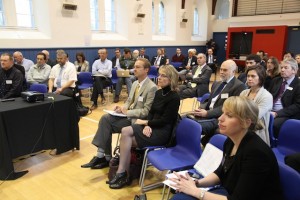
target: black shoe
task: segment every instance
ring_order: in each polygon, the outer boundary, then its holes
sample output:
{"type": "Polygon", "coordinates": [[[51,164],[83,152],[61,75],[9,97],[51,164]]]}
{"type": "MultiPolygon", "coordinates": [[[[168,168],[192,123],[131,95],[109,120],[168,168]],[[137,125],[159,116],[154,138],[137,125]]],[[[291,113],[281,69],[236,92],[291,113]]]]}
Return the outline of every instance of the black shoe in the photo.
{"type": "Polygon", "coordinates": [[[131,184],[131,180],[130,179],[127,175],[127,172],[126,171],[122,173],[116,173],[116,174],[113,179],[109,182],[109,187],[112,189],[120,189],[126,185],[130,185],[131,184]]]}
{"type": "Polygon", "coordinates": [[[95,165],[90,168],[92,169],[101,169],[109,166],[109,160],[108,162],[104,156],[103,158],[99,158],[101,159],[100,162],[95,165]]]}
{"type": "Polygon", "coordinates": [[[106,160],[103,156],[103,158],[99,158],[95,156],[94,156],[90,162],[80,166],[83,168],[89,168],[94,166],[100,163],[101,163],[101,162],[103,159],[106,160]]]}

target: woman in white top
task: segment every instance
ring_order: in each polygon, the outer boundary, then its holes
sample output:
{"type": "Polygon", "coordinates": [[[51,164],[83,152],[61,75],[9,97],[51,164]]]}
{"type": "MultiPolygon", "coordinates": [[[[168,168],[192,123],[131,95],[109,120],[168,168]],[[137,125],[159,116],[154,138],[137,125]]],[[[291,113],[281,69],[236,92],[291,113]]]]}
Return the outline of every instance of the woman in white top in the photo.
{"type": "Polygon", "coordinates": [[[76,68],[77,73],[84,72],[88,72],[89,70],[89,62],[85,60],[85,57],[83,53],[82,52],[78,52],[77,54],[76,52],[76,62],[75,60],[74,64],[76,68]]]}
{"type": "Polygon", "coordinates": [[[273,104],[273,98],[271,94],[263,87],[266,77],[266,71],[263,66],[259,65],[254,65],[256,66],[249,66],[246,72],[247,78],[247,84],[249,88],[241,92],[240,96],[244,96],[254,101],[257,105],[259,109],[259,118],[261,122],[264,126],[264,128],[255,132],[270,146],[269,132],[268,130],[270,118],[270,112],[272,108],[273,104]]]}

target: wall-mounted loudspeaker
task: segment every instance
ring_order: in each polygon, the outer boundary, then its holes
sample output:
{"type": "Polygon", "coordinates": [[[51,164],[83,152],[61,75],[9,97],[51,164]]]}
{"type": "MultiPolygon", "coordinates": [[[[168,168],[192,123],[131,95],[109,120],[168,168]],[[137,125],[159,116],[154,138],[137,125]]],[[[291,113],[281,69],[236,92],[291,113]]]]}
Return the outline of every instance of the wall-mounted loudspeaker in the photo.
{"type": "Polygon", "coordinates": [[[63,6],[64,9],[67,10],[77,10],[77,5],[76,4],[64,3],[63,6]]]}
{"type": "Polygon", "coordinates": [[[137,16],[135,17],[141,18],[145,18],[145,14],[143,13],[137,13],[137,16]]]}
{"type": "Polygon", "coordinates": [[[186,23],[187,21],[188,23],[188,19],[184,18],[183,17],[182,22],[186,23]]]}

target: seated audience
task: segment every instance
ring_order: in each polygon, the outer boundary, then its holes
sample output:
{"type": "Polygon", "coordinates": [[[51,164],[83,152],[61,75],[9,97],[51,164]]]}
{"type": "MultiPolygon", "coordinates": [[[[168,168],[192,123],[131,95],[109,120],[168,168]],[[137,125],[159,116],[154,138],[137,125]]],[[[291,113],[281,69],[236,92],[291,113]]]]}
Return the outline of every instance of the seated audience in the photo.
{"type": "Polygon", "coordinates": [[[74,64],[76,68],[77,73],[84,72],[88,72],[89,70],[89,63],[85,58],[85,54],[84,56],[83,52],[77,52],[76,55],[76,62],[75,60],[74,64]]]}
{"type": "Polygon", "coordinates": [[[47,65],[46,62],[46,56],[44,53],[40,52],[37,55],[37,62],[35,65],[31,66],[29,71],[27,75],[27,84],[30,85],[35,83],[48,85],[48,82],[49,77],[51,70],[51,66],[47,65]]]}
{"type": "Polygon", "coordinates": [[[256,54],[257,55],[261,58],[261,62],[259,64],[262,66],[266,69],[268,69],[266,67],[266,63],[264,59],[265,59],[266,55],[264,51],[263,50],[259,50],[256,54]]]}
{"type": "Polygon", "coordinates": [[[209,92],[209,85],[210,79],[212,72],[211,68],[206,64],[206,55],[201,53],[197,55],[197,60],[198,66],[195,66],[186,76],[186,81],[188,81],[189,82],[185,85],[181,85],[179,86],[180,92],[180,98],[182,99],[195,97],[199,97],[209,92]]]}
{"type": "Polygon", "coordinates": [[[166,63],[164,64],[168,65],[169,63],[169,59],[166,53],[166,52],[165,48],[161,48],[163,57],[165,57],[166,63]]]}
{"type": "Polygon", "coordinates": [[[258,118],[260,122],[264,125],[264,128],[256,131],[256,134],[259,136],[270,146],[270,141],[268,127],[269,129],[270,113],[270,112],[272,108],[273,98],[271,94],[263,87],[266,75],[266,72],[264,67],[260,65],[255,65],[253,66],[249,66],[246,72],[247,78],[247,86],[250,88],[241,92],[240,96],[243,96],[251,100],[253,100],[258,107],[259,109],[259,113],[258,118]]]}
{"type": "Polygon", "coordinates": [[[171,62],[183,62],[185,57],[181,52],[181,49],[179,48],[176,49],[176,53],[177,54],[173,55],[171,62]]]}
{"type": "Polygon", "coordinates": [[[181,70],[179,73],[179,75],[180,79],[184,81],[185,79],[185,75],[191,70],[192,70],[193,67],[197,65],[197,58],[194,53],[194,50],[193,49],[189,49],[188,52],[188,56],[186,57],[185,58],[183,62],[182,63],[181,67],[179,67],[179,70],[181,70]]]}
{"type": "Polygon", "coordinates": [[[267,90],[269,89],[271,81],[275,78],[278,77],[280,77],[280,68],[279,63],[276,57],[270,57],[267,62],[267,69],[266,71],[267,75],[266,80],[264,86],[267,90]]]}
{"type": "Polygon", "coordinates": [[[74,65],[68,61],[67,53],[63,50],[57,50],[57,56],[56,54],[58,64],[55,65],[51,70],[48,83],[49,90],[48,92],[50,93],[55,92],[53,93],[59,94],[70,97],[74,97],[74,93],[75,83],[77,80],[77,76],[76,69],[74,65]]]}
{"type": "MultiPolygon", "coordinates": [[[[295,57],[296,60],[298,64],[298,69],[300,68],[300,54],[297,54],[295,57]]],[[[298,70],[298,71],[297,76],[300,77],[300,70],[298,70]]]]}
{"type": "Polygon", "coordinates": [[[136,60],[139,56],[139,50],[135,49],[132,54],[133,59],[135,59],[136,60]]]}
{"type": "Polygon", "coordinates": [[[134,68],[134,73],[138,80],[133,83],[133,89],[130,93],[128,98],[123,107],[117,106],[113,109],[118,113],[122,113],[127,115],[127,117],[121,117],[115,116],[108,114],[103,115],[100,120],[98,125],[98,129],[93,139],[92,144],[98,148],[97,155],[92,158],[90,162],[81,166],[83,168],[102,169],[100,168],[108,167],[108,163],[112,156],[111,144],[112,140],[112,133],[120,133],[123,127],[132,125],[137,119],[146,119],[149,113],[150,108],[153,102],[154,96],[157,89],[156,85],[147,76],[149,72],[150,68],[150,63],[147,59],[143,58],[139,58],[135,63],[134,68]]]}
{"type": "Polygon", "coordinates": [[[166,57],[163,55],[162,50],[163,49],[159,48],[157,50],[157,55],[152,57],[151,61],[151,65],[156,67],[157,68],[158,68],[163,65],[165,65],[167,61],[166,62],[166,57]]]}
{"type": "Polygon", "coordinates": [[[218,122],[217,118],[221,116],[222,112],[222,107],[225,100],[231,96],[239,96],[242,91],[246,89],[246,86],[242,82],[235,78],[235,72],[237,69],[236,63],[232,60],[227,60],[222,63],[220,70],[220,81],[213,84],[211,89],[211,93],[206,103],[201,104],[199,109],[195,109],[193,113],[192,111],[193,116],[187,116],[195,119],[197,122],[201,124],[202,128],[202,135],[204,135],[201,140],[202,145],[206,145],[210,138],[214,135],[216,130],[218,127],[218,122]]]}
{"type": "Polygon", "coordinates": [[[299,79],[296,75],[298,70],[298,65],[296,61],[292,58],[286,59],[281,62],[281,77],[277,77],[273,79],[271,83],[269,88],[269,92],[273,95],[273,106],[271,114],[274,116],[274,124],[273,128],[275,137],[278,137],[279,132],[282,125],[287,119],[300,119],[300,83],[299,79]]]}
{"type": "Polygon", "coordinates": [[[112,70],[112,63],[111,61],[107,59],[107,54],[108,56],[107,50],[103,48],[104,49],[99,49],[98,52],[100,58],[93,63],[92,68],[92,73],[94,81],[93,84],[93,91],[92,95],[91,100],[93,103],[90,109],[93,110],[97,108],[98,106],[98,102],[97,104],[99,93],[101,97],[101,104],[105,104],[106,100],[103,93],[103,89],[110,85],[111,84],[112,70]]]}
{"type": "Polygon", "coordinates": [[[257,135],[254,131],[261,128],[261,126],[258,121],[258,109],[254,102],[243,97],[230,97],[225,101],[222,109],[223,113],[218,120],[220,133],[225,135],[229,138],[224,142],[223,158],[218,168],[212,173],[201,179],[194,181],[187,173],[186,176],[176,174],[177,178],[171,180],[175,182],[174,187],[177,188],[178,193],[173,196],[172,200],[192,200],[196,199],[205,200],[225,200],[230,199],[253,200],[264,200],[268,199],[277,200],[282,200],[283,196],[280,182],[279,169],[275,155],[272,151],[257,135]],[[204,190],[205,187],[212,187],[208,191],[204,190]],[[213,186],[220,184],[220,187],[213,187],[213,186]]]}
{"type": "Polygon", "coordinates": [[[6,99],[10,98],[19,97],[21,94],[24,76],[23,78],[21,71],[14,67],[14,63],[13,56],[7,53],[3,53],[1,56],[0,80],[0,99],[6,99]]]}
{"type": "Polygon", "coordinates": [[[120,69],[117,70],[129,70],[131,75],[132,76],[126,77],[118,77],[118,81],[116,85],[115,95],[114,99],[114,103],[120,102],[119,101],[119,96],[121,92],[122,86],[124,84],[126,84],[128,94],[130,93],[132,85],[132,83],[135,79],[134,75],[132,75],[133,73],[133,69],[136,59],[132,57],[131,52],[132,51],[128,48],[124,48],[124,55],[121,57],[120,62],[120,69]]]}
{"type": "Polygon", "coordinates": [[[180,99],[177,92],[178,80],[178,74],[175,68],[169,65],[160,66],[158,80],[158,85],[161,89],[156,92],[147,120],[143,119],[137,119],[133,125],[122,128],[120,143],[120,160],[117,172],[114,178],[109,183],[109,187],[113,189],[118,189],[130,183],[130,174],[128,174],[131,155],[130,151],[132,146],[142,148],[148,146],[161,145],[165,145],[170,139],[173,127],[178,115],[178,110],[180,103],[180,99]]]}
{"type": "MultiPolygon", "coordinates": [[[[246,57],[245,66],[245,71],[246,71],[249,66],[257,65],[260,64],[261,60],[262,59],[258,56],[259,55],[251,54],[246,57]]],[[[242,73],[240,73],[238,77],[239,80],[245,84],[246,84],[247,77],[245,72],[242,73]]]]}
{"type": "Polygon", "coordinates": [[[139,58],[144,58],[148,60],[149,62],[150,60],[149,56],[145,54],[145,50],[146,52],[145,48],[141,48],[140,51],[139,58]]]}
{"type": "Polygon", "coordinates": [[[34,65],[33,61],[30,60],[23,57],[22,53],[18,51],[17,51],[13,53],[14,60],[16,64],[23,66],[25,70],[25,77],[27,77],[27,74],[30,68],[30,67],[34,65]]]}
{"type": "Polygon", "coordinates": [[[284,160],[287,165],[294,169],[299,173],[300,173],[300,153],[294,153],[296,154],[292,154],[285,157],[285,160],[284,160]]]}

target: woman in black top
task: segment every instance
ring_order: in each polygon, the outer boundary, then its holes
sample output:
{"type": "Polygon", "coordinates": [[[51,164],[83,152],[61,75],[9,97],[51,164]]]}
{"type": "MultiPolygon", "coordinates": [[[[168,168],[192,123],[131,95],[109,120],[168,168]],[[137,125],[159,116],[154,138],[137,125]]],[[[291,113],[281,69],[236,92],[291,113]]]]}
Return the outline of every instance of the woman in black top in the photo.
{"type": "Polygon", "coordinates": [[[268,90],[270,86],[272,80],[277,77],[280,76],[280,72],[281,70],[280,68],[278,59],[275,57],[270,57],[267,62],[267,67],[266,74],[267,74],[264,85],[264,88],[268,90]]]}
{"type": "Polygon", "coordinates": [[[156,91],[154,99],[147,120],[138,119],[132,126],[124,127],[121,132],[120,149],[120,161],[117,173],[114,178],[110,182],[110,188],[115,189],[121,188],[130,182],[129,177],[127,173],[129,169],[131,156],[130,152],[132,145],[141,148],[146,146],[161,145],[165,145],[170,139],[174,122],[176,121],[178,115],[178,111],[180,103],[180,98],[178,92],[178,74],[175,68],[171,65],[164,65],[159,68],[158,85],[160,89],[156,91]]]}
{"type": "Polygon", "coordinates": [[[215,171],[204,178],[196,181],[196,184],[187,173],[186,177],[178,176],[178,179],[172,179],[176,184],[177,191],[182,192],[175,195],[171,200],[192,200],[196,199],[205,200],[264,200],[266,199],[279,200],[283,199],[280,186],[279,171],[275,155],[270,148],[254,131],[258,129],[262,128],[258,121],[258,108],[254,102],[244,97],[236,96],[232,96],[225,101],[223,107],[223,113],[219,118],[219,125],[220,133],[224,134],[229,137],[225,142],[224,146],[223,159],[219,166],[215,171]],[[223,195],[218,194],[217,190],[213,191],[216,188],[207,191],[200,187],[209,187],[220,184],[227,191],[222,193],[223,195]]]}

